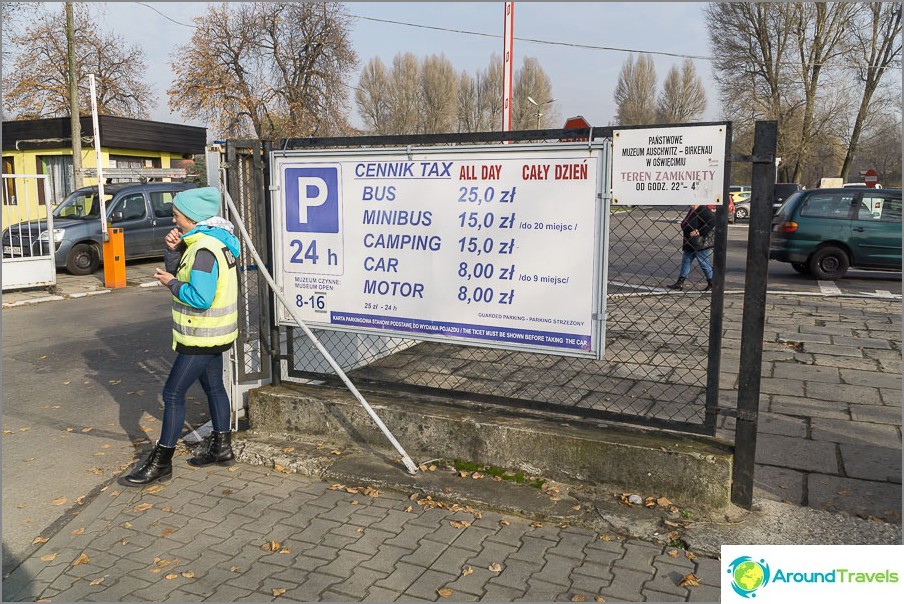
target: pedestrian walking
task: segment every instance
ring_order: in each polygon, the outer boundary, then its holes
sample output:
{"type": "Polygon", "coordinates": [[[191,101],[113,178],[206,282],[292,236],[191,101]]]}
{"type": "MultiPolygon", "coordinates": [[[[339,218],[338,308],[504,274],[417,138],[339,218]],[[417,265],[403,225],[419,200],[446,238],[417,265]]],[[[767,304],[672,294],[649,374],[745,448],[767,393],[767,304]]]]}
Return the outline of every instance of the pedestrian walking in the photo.
{"type": "Polygon", "coordinates": [[[229,398],[223,381],[223,352],[230,348],[238,334],[237,305],[238,282],[236,266],[240,242],[232,233],[233,227],[230,222],[218,216],[222,201],[220,191],[212,186],[181,191],[173,200],[173,221],[177,226],[165,236],[164,269],[156,269],[154,277],[172,292],[173,348],[177,354],[163,391],[164,412],[160,437],[149,457],[121,481],[128,486],[140,486],[171,477],[173,455],[185,418],[185,398],[187,390],[195,381],[199,381],[207,396],[213,430],[205,452],[190,458],[188,463],[194,466],[229,465],[235,463],[231,443],[229,398]]]}
{"type": "Polygon", "coordinates": [[[678,280],[668,288],[675,290],[683,290],[685,281],[689,275],[693,261],[696,259],[708,283],[703,291],[709,291],[712,287],[713,272],[711,260],[715,234],[715,216],[708,207],[700,205],[692,205],[681,223],[682,237],[682,258],[678,280]]]}

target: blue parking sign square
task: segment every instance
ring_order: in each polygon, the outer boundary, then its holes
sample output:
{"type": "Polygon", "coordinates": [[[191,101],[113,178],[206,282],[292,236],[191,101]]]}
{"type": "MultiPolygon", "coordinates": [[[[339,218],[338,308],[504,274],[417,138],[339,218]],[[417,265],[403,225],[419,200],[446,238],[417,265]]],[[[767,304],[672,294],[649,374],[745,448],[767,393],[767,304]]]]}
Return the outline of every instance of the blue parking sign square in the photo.
{"type": "Polygon", "coordinates": [[[286,214],[286,231],[294,232],[339,233],[339,180],[337,167],[319,167],[317,168],[286,168],[284,174],[286,214]]]}

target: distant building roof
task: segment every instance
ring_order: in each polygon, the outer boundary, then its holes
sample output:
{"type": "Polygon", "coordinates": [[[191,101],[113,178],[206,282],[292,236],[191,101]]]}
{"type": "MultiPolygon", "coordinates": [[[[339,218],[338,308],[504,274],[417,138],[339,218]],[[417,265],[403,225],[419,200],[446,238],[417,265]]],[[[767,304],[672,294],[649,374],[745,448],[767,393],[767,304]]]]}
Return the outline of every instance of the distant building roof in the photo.
{"type": "MultiPolygon", "coordinates": [[[[207,128],[146,120],[100,115],[98,121],[102,147],[180,153],[203,153],[206,146],[207,128]]],[[[5,121],[2,125],[2,150],[10,150],[71,148],[71,125],[68,117],[5,121]]],[[[93,137],[93,122],[91,116],[80,116],[82,139],[93,137]]]]}

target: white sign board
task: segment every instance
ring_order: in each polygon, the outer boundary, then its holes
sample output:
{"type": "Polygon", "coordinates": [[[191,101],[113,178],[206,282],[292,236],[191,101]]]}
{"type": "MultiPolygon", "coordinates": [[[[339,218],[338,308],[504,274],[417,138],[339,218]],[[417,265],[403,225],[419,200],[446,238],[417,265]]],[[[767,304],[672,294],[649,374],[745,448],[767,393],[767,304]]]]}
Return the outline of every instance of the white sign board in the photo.
{"type": "Polygon", "coordinates": [[[727,125],[703,125],[701,126],[657,127],[617,130],[613,131],[612,173],[612,205],[707,205],[722,204],[723,198],[727,125]]]}
{"type": "MultiPolygon", "coordinates": [[[[296,304],[298,317],[311,326],[440,341],[452,341],[491,347],[593,357],[602,355],[603,261],[600,242],[605,214],[602,208],[603,147],[577,144],[450,147],[409,150],[402,149],[290,151],[273,153],[275,268],[279,288],[296,304]]],[[[295,322],[282,306],[276,319],[285,326],[295,322]]]]}

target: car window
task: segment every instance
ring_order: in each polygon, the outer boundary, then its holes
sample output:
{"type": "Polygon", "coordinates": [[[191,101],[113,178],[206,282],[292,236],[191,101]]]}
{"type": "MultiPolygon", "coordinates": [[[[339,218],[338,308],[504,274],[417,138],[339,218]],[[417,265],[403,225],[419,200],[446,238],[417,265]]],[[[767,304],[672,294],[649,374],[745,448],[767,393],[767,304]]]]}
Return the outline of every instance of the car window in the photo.
{"type": "Polygon", "coordinates": [[[849,218],[851,208],[857,193],[851,193],[847,194],[843,193],[823,194],[816,193],[811,195],[804,199],[800,212],[800,217],[810,217],[836,219],[845,219],[849,218]]]}
{"type": "Polygon", "coordinates": [[[173,214],[173,202],[176,192],[168,191],[152,191],[149,194],[154,215],[159,218],[172,218],[173,214]]]}
{"type": "Polygon", "coordinates": [[[860,220],[889,222],[896,223],[901,223],[902,207],[901,199],[891,198],[881,195],[870,193],[865,193],[860,205],[857,218],[860,220]]]}
{"type": "Polygon", "coordinates": [[[114,212],[122,212],[122,220],[132,220],[144,218],[146,215],[146,208],[143,194],[139,193],[126,196],[121,199],[114,210],[114,212]]]}

